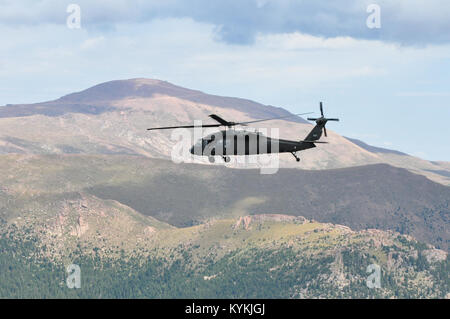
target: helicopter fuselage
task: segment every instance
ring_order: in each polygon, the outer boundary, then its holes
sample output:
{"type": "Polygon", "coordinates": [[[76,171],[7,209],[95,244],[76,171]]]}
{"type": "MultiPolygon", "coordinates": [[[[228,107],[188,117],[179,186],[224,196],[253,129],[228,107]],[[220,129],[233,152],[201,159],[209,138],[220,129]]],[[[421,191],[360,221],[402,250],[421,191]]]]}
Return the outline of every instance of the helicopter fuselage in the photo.
{"type": "Polygon", "coordinates": [[[201,139],[191,148],[190,152],[195,155],[202,156],[220,156],[243,155],[251,155],[277,153],[283,153],[287,152],[294,153],[298,151],[315,147],[314,143],[308,142],[287,140],[268,137],[259,132],[240,131],[232,130],[223,130],[206,136],[201,139]]]}

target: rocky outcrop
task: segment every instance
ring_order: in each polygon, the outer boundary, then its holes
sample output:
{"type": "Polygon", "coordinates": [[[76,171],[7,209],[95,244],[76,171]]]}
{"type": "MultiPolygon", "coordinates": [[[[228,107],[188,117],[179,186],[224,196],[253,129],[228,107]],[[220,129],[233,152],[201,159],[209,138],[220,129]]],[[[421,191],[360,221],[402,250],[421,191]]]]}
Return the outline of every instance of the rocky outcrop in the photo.
{"type": "Polygon", "coordinates": [[[242,228],[246,230],[250,229],[251,224],[265,222],[269,221],[278,222],[293,222],[302,224],[308,221],[307,219],[301,216],[294,216],[278,214],[257,214],[259,215],[241,216],[233,226],[233,229],[237,229],[242,228]]]}

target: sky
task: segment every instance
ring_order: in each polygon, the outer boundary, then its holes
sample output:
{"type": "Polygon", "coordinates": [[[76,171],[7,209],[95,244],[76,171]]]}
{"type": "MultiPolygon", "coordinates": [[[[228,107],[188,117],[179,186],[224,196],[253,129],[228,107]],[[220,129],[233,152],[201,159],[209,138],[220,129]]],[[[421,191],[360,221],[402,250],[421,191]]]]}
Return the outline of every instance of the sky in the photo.
{"type": "Polygon", "coordinates": [[[360,139],[372,145],[394,149],[430,160],[450,161],[450,1],[388,0],[384,1],[328,0],[295,1],[291,0],[163,0],[97,0],[0,0],[0,105],[46,101],[107,81],[141,77],[161,79],[178,85],[214,94],[246,98],[262,103],[282,107],[294,113],[317,111],[319,102],[323,100],[326,115],[341,118],[341,123],[329,123],[328,128],[342,135],[360,139]],[[75,4],[80,11],[79,28],[75,27],[78,20],[70,4],[75,4]]]}

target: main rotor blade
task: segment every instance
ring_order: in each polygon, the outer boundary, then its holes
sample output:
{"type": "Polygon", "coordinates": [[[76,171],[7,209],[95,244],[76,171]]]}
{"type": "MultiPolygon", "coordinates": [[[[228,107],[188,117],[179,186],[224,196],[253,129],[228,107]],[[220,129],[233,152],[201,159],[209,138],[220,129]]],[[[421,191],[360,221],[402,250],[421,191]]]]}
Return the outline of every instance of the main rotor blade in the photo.
{"type": "Polygon", "coordinates": [[[308,113],[290,114],[292,115],[270,118],[265,119],[243,122],[231,122],[227,121],[215,114],[212,114],[208,116],[212,118],[221,124],[208,124],[199,126],[191,125],[179,126],[159,127],[153,128],[149,128],[146,130],[160,130],[169,129],[184,128],[205,127],[216,127],[225,126],[229,127],[239,125],[246,125],[252,123],[267,121],[271,120],[278,119],[286,118],[296,116],[310,114],[315,113],[313,112],[306,112],[308,113]]]}
{"type": "Polygon", "coordinates": [[[300,142],[313,143],[329,143],[324,141],[309,140],[300,140],[300,142]]]}
{"type": "Polygon", "coordinates": [[[321,116],[324,117],[323,110],[323,106],[321,101],[320,104],[320,108],[321,116]]]}
{"type": "Polygon", "coordinates": [[[339,121],[339,119],[337,118],[327,118],[328,121],[339,121]]]}
{"type": "Polygon", "coordinates": [[[264,119],[249,121],[245,122],[231,123],[234,125],[245,125],[247,124],[260,122],[272,120],[279,119],[288,118],[290,117],[303,115],[315,113],[313,112],[306,112],[308,113],[291,114],[292,115],[277,117],[264,119]]]}
{"type": "Polygon", "coordinates": [[[325,125],[323,128],[325,137],[327,137],[327,131],[325,127],[325,125]]]}
{"type": "Polygon", "coordinates": [[[215,114],[212,114],[208,116],[218,122],[224,126],[230,126],[234,123],[225,120],[219,116],[215,114]]]}
{"type": "Polygon", "coordinates": [[[209,124],[205,125],[197,125],[199,126],[194,125],[178,126],[163,127],[149,128],[146,130],[159,130],[170,129],[183,128],[187,128],[204,127],[219,127],[223,125],[221,124],[209,124]]]}

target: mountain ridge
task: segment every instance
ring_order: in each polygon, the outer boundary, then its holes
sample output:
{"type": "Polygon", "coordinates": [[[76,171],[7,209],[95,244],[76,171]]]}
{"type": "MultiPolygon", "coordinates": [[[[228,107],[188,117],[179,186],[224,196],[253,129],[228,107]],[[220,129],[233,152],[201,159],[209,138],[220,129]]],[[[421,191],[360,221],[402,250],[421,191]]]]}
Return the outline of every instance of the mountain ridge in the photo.
{"type": "Polygon", "coordinates": [[[345,226],[320,223],[300,217],[277,215],[254,215],[231,219],[219,219],[186,228],[134,227],[127,215],[95,210],[84,198],[82,203],[74,203],[80,214],[78,218],[58,215],[51,226],[39,224],[29,216],[6,226],[0,219],[0,264],[9,271],[0,273],[0,297],[11,296],[50,298],[54,297],[109,298],[113,297],[188,298],[246,298],[250,297],[269,298],[448,298],[448,253],[417,241],[411,237],[393,232],[370,229],[356,232],[345,226]],[[81,265],[83,289],[68,289],[60,284],[66,276],[64,269],[69,262],[81,265]],[[379,289],[368,289],[366,268],[376,263],[382,270],[381,285],[379,289]],[[22,287],[10,277],[24,279],[27,283],[26,290],[22,287]],[[124,231],[116,232],[118,224],[124,231]],[[116,236],[110,236],[112,226],[116,236]]]}
{"type": "MultiPolygon", "coordinates": [[[[181,125],[192,124],[194,120],[203,120],[207,123],[212,123],[208,116],[213,113],[233,121],[244,121],[292,114],[284,109],[266,105],[244,99],[216,96],[174,85],[168,82],[154,79],[137,78],[128,80],[118,80],[102,83],[84,90],[66,95],[53,101],[30,104],[12,105],[0,107],[0,154],[16,153],[35,154],[131,154],[149,157],[169,159],[175,142],[171,139],[170,132],[147,132],[146,128],[150,126],[181,125]]],[[[421,174],[444,185],[450,185],[450,165],[446,162],[430,162],[396,151],[389,151],[352,140],[341,136],[328,127],[329,135],[327,139],[330,143],[299,153],[302,160],[300,164],[293,161],[290,154],[280,154],[280,167],[293,167],[307,169],[326,169],[348,167],[379,163],[387,163],[394,166],[406,168],[415,173],[421,174]]],[[[262,129],[272,130],[277,129],[281,138],[298,140],[304,138],[313,126],[299,117],[265,122],[262,129]]],[[[207,159],[196,157],[192,161],[209,165],[207,159]]],[[[247,164],[239,168],[251,168],[256,166],[247,164]]],[[[232,162],[230,166],[237,167],[232,162]]]]}
{"type": "MultiPolygon", "coordinates": [[[[0,216],[7,220],[27,212],[58,214],[71,202],[84,196],[98,198],[92,202],[113,201],[160,222],[181,228],[202,223],[212,218],[234,218],[238,216],[260,214],[279,214],[301,216],[321,222],[345,225],[357,230],[372,228],[391,230],[411,235],[417,239],[443,249],[448,249],[450,238],[449,230],[450,188],[431,181],[423,176],[385,164],[327,170],[302,170],[290,168],[282,168],[274,175],[261,175],[257,169],[236,169],[219,166],[196,164],[175,164],[168,160],[124,155],[19,155],[12,154],[0,156],[0,163],[4,168],[0,174],[0,216]]],[[[112,204],[100,204],[108,208],[112,204]]]]}
{"type": "MultiPolygon", "coordinates": [[[[208,94],[198,90],[194,90],[175,85],[169,82],[156,79],[136,78],[124,80],[114,80],[98,84],[84,90],[68,94],[54,100],[30,104],[10,104],[4,109],[0,108],[0,117],[29,116],[35,114],[40,114],[52,116],[57,116],[71,112],[91,114],[97,114],[121,108],[120,103],[111,103],[111,100],[118,100],[138,98],[157,98],[162,95],[188,100],[195,103],[208,104],[220,107],[233,108],[245,112],[251,112],[253,116],[280,116],[293,115],[291,113],[282,108],[258,103],[247,99],[214,95],[208,94]]],[[[308,123],[299,117],[286,120],[303,123],[308,123]]]]}

